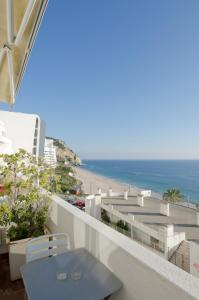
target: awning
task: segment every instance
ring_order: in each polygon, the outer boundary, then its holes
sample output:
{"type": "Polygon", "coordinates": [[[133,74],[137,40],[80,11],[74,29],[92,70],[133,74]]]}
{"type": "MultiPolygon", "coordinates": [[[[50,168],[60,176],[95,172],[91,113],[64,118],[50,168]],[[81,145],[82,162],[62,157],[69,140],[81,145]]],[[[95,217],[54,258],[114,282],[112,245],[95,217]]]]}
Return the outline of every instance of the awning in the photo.
{"type": "Polygon", "coordinates": [[[48,0],[0,0],[0,101],[6,102],[12,105],[15,101],[15,96],[19,87],[32,47],[43,15],[44,15],[48,0]]]}

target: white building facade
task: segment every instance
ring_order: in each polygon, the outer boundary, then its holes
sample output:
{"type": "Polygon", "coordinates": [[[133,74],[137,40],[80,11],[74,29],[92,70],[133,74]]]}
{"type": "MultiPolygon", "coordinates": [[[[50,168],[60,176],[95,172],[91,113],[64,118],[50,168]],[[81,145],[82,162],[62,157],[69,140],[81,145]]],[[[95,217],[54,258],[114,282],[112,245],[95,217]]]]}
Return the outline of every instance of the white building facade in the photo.
{"type": "MultiPolygon", "coordinates": [[[[23,149],[32,154],[38,157],[43,157],[44,155],[45,128],[45,125],[38,115],[34,114],[29,114],[14,112],[0,111],[0,121],[2,125],[1,135],[1,139],[5,138],[5,131],[6,133],[6,139],[8,144],[12,145],[12,149],[13,153],[17,152],[19,149],[23,149]]],[[[5,145],[0,144],[0,153],[5,153],[5,145]]],[[[9,152],[6,153],[10,154],[9,152]]]]}
{"type": "Polygon", "coordinates": [[[56,147],[54,145],[54,141],[51,139],[47,139],[46,137],[45,141],[44,154],[44,159],[45,163],[51,166],[52,167],[56,167],[57,163],[56,152],[56,147]]]}
{"type": "Polygon", "coordinates": [[[13,152],[12,141],[6,137],[6,132],[5,125],[1,120],[0,122],[0,153],[3,154],[13,154],[13,152]]]}

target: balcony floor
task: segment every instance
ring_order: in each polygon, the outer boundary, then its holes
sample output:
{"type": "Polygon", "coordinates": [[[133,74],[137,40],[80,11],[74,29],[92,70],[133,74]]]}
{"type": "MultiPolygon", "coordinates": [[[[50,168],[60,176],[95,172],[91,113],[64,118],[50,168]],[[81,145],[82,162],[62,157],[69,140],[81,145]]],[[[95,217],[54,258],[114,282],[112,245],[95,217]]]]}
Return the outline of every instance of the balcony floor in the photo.
{"type": "Polygon", "coordinates": [[[10,279],[9,268],[9,260],[7,252],[6,254],[0,254],[0,300],[24,300],[24,288],[22,280],[17,280],[12,282],[10,279]]]}

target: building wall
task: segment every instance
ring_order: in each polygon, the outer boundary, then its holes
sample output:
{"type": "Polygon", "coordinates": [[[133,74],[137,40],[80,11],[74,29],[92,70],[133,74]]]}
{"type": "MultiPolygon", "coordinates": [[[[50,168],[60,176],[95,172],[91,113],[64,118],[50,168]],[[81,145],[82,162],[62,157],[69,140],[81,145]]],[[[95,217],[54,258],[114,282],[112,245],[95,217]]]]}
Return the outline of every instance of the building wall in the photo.
{"type": "Polygon", "coordinates": [[[4,121],[6,132],[7,138],[11,140],[14,152],[17,152],[20,148],[24,149],[30,153],[39,156],[43,156],[44,150],[45,128],[44,123],[38,115],[32,114],[17,113],[13,112],[4,111],[0,111],[0,121],[4,121]],[[33,145],[35,140],[35,146],[33,145]],[[36,127],[36,122],[37,124],[37,130],[36,127]]]}
{"type": "Polygon", "coordinates": [[[0,123],[0,153],[3,154],[13,154],[12,140],[11,142],[11,140],[7,138],[6,134],[5,125],[1,120],[0,123]]]}
{"type": "Polygon", "coordinates": [[[199,277],[199,244],[197,244],[194,242],[190,242],[190,273],[197,277],[199,277]]]}
{"type": "Polygon", "coordinates": [[[120,300],[169,300],[174,300],[178,299],[183,300],[188,300],[199,299],[199,280],[188,274],[157,255],[146,249],[137,243],[76,208],[58,197],[53,197],[51,213],[49,219],[48,226],[53,233],[62,232],[69,234],[71,241],[73,247],[85,247],[116,275],[122,281],[123,287],[120,292],[112,296],[111,299],[120,300]]]}
{"type": "Polygon", "coordinates": [[[56,152],[56,147],[54,145],[54,141],[51,139],[47,138],[45,139],[44,150],[44,159],[45,163],[53,167],[56,167],[57,163],[56,152]]]}
{"type": "Polygon", "coordinates": [[[45,134],[46,134],[45,132],[46,128],[44,120],[43,122],[39,117],[40,127],[40,131],[39,146],[39,156],[42,157],[44,156],[45,138],[45,134]]]}

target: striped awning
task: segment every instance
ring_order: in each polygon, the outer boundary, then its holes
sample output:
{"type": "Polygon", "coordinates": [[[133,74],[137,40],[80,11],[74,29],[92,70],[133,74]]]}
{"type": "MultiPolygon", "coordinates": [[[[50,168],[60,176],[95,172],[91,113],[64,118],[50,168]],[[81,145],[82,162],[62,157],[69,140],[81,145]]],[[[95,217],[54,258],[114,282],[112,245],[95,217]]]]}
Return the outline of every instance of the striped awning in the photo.
{"type": "Polygon", "coordinates": [[[0,0],[0,101],[2,101],[12,105],[15,101],[15,96],[19,87],[32,47],[43,15],[44,15],[48,0],[0,0]]]}

